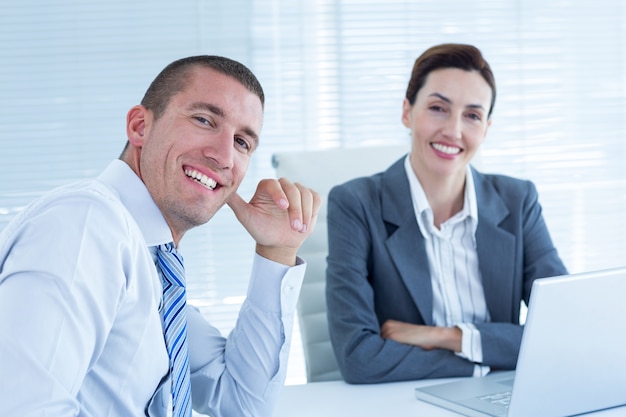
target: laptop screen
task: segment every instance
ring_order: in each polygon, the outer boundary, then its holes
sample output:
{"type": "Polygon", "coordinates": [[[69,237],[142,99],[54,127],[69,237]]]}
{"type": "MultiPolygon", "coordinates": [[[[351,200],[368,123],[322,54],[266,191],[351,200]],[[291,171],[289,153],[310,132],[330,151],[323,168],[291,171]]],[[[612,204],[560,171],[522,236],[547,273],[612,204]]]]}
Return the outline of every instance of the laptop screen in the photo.
{"type": "MultiPolygon", "coordinates": [[[[491,375],[484,378],[472,378],[440,385],[416,389],[416,397],[468,415],[484,416],[499,415],[512,417],[572,415],[626,404],[626,355],[623,350],[626,339],[626,267],[608,270],[539,279],[534,282],[509,405],[498,411],[488,408],[480,410],[474,405],[476,398],[492,395],[488,392],[475,392],[472,387],[492,384],[499,375],[491,375]]],[[[502,386],[496,385],[494,394],[500,394],[506,391],[502,386]]]]}

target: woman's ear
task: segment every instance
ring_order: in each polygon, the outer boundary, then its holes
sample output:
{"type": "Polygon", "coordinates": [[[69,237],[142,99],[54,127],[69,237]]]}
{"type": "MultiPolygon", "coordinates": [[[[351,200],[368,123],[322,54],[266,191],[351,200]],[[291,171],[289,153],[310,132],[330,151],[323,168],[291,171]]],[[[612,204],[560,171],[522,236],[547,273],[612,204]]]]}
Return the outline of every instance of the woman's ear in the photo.
{"type": "Polygon", "coordinates": [[[403,102],[402,115],[402,122],[404,126],[410,129],[411,127],[410,118],[411,114],[412,106],[406,97],[403,102]]]}
{"type": "Polygon", "coordinates": [[[126,124],[127,136],[129,143],[133,146],[139,148],[143,146],[145,137],[147,120],[150,117],[149,110],[139,104],[130,109],[127,115],[127,120],[126,124]]]}

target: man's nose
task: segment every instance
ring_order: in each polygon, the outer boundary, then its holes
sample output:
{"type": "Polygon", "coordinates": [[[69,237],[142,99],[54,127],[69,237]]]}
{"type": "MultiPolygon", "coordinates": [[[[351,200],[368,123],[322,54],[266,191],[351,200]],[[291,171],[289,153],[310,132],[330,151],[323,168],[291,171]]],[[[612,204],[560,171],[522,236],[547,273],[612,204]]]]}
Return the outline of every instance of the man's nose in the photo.
{"type": "Polygon", "coordinates": [[[204,147],[203,154],[206,158],[211,159],[215,162],[220,169],[229,169],[233,167],[234,161],[234,135],[229,132],[222,132],[214,138],[211,142],[204,147]]]}

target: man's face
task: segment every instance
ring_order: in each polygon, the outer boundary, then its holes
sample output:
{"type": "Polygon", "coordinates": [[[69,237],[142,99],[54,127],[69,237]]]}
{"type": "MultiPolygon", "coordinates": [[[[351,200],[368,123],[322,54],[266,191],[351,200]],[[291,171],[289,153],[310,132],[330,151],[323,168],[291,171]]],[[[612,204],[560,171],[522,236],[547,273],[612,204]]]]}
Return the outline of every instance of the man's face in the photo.
{"type": "Polygon", "coordinates": [[[145,126],[139,160],[139,174],[168,223],[176,242],[190,228],[206,223],[227,201],[243,180],[251,156],[257,145],[262,125],[263,111],[260,99],[234,79],[211,69],[199,67],[193,70],[191,81],[186,89],[172,97],[165,111],[158,120],[154,120],[152,112],[146,112],[145,126]]]}

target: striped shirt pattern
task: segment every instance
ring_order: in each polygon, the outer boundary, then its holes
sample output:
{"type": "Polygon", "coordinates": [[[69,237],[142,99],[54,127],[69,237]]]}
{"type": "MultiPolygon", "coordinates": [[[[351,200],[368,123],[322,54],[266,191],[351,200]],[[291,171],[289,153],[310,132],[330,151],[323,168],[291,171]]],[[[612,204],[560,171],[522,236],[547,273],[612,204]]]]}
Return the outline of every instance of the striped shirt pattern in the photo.
{"type": "MultiPolygon", "coordinates": [[[[410,164],[408,155],[404,165],[409,181],[415,214],[420,230],[424,238],[429,264],[433,294],[433,321],[436,326],[452,327],[457,325],[462,331],[463,335],[461,356],[475,363],[482,363],[482,346],[479,332],[474,323],[490,322],[490,318],[486,303],[478,261],[475,234],[478,223],[478,212],[471,168],[467,168],[463,209],[441,225],[439,229],[434,224],[434,216],[424,191],[410,164]]],[[[480,375],[487,371],[487,367],[477,367],[475,374],[480,375]]]]}

